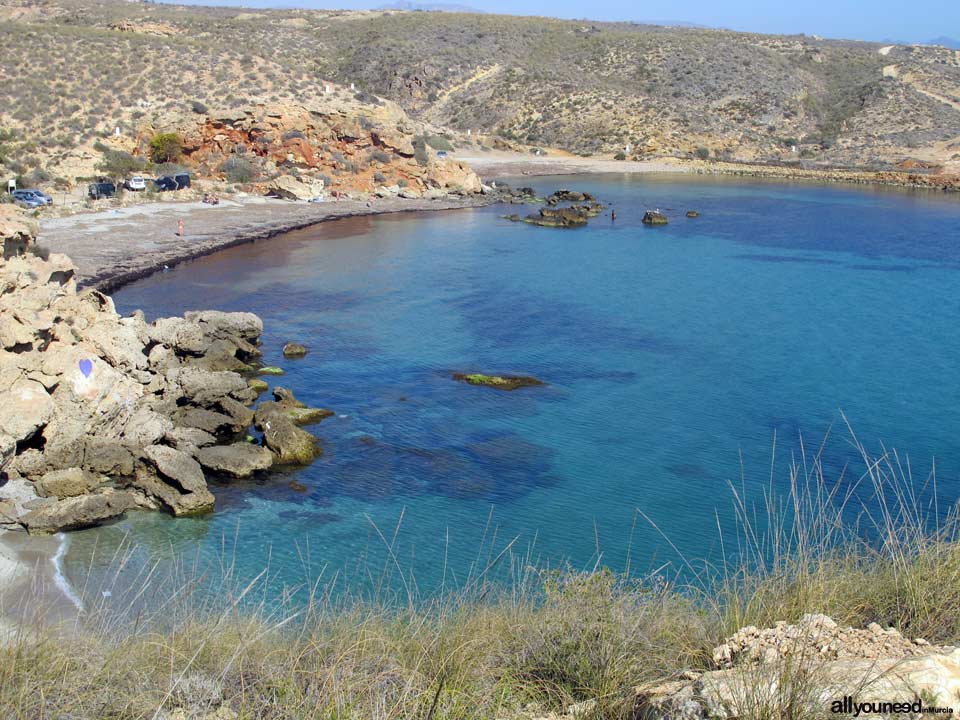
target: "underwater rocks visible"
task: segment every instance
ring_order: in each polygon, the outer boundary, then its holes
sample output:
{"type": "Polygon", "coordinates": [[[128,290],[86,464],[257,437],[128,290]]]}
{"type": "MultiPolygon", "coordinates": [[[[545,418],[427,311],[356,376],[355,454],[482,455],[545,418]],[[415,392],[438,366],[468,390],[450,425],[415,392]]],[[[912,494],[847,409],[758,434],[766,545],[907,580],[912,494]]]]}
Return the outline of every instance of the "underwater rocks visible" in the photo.
{"type": "MultiPolygon", "coordinates": [[[[0,261],[0,479],[0,503],[4,503],[3,524],[35,532],[53,532],[88,526],[114,519],[133,507],[164,510],[178,516],[210,512],[215,504],[203,470],[242,478],[280,463],[308,461],[319,454],[315,439],[286,415],[264,437],[264,446],[243,443],[256,419],[252,406],[267,384],[247,377],[257,371],[262,321],[254,314],[202,311],[148,323],[140,312],[121,318],[109,297],[95,290],[77,292],[74,266],[66,256],[55,254],[46,259],[27,254],[0,261]]],[[[330,411],[300,407],[290,411],[299,423],[313,422],[330,411]]]]}
{"type": "Polygon", "coordinates": [[[668,219],[666,215],[658,211],[650,210],[651,211],[646,211],[642,219],[642,223],[651,226],[659,226],[668,224],[668,219]]]}
{"type": "Polygon", "coordinates": [[[696,218],[700,217],[700,213],[695,210],[691,210],[686,212],[686,217],[689,218],[696,218]]]}
{"type": "Polygon", "coordinates": [[[532,376],[521,376],[509,375],[503,376],[497,375],[454,373],[452,376],[454,380],[473,385],[489,387],[500,390],[511,391],[523,387],[542,386],[546,384],[542,381],[532,376]]]}
{"type": "MultiPolygon", "coordinates": [[[[537,213],[532,213],[525,217],[515,214],[505,215],[504,218],[516,222],[524,222],[542,227],[565,228],[581,227],[587,224],[589,219],[598,216],[605,207],[590,193],[565,190],[559,190],[545,198],[546,207],[541,208],[537,213]],[[570,202],[574,204],[563,207],[557,207],[562,202],[570,202]]],[[[523,194],[519,199],[523,202],[530,202],[536,200],[535,196],[523,194]]],[[[511,203],[519,197],[515,193],[511,196],[511,203]]],[[[522,191],[533,191],[529,188],[521,188],[522,191]]]]}

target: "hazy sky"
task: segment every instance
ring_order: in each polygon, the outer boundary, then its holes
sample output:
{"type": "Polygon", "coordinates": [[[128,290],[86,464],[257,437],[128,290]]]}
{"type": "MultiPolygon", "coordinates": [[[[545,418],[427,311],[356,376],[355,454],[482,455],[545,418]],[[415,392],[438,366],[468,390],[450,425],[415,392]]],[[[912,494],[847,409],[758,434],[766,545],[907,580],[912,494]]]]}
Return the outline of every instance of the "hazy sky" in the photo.
{"type": "MultiPolygon", "coordinates": [[[[900,0],[794,0],[786,2],[775,0],[674,0],[665,3],[639,2],[628,0],[596,0],[586,3],[580,0],[446,0],[450,3],[464,5],[489,12],[603,20],[682,21],[710,26],[769,33],[805,33],[825,36],[875,40],[893,39],[909,42],[920,42],[941,36],[960,37],[960,0],[921,0],[911,3],[900,0]]],[[[306,7],[313,8],[372,8],[390,4],[393,0],[284,0],[280,2],[265,0],[203,0],[203,4],[274,8],[306,7]]],[[[440,2],[444,0],[420,0],[424,2],[440,2]]]]}

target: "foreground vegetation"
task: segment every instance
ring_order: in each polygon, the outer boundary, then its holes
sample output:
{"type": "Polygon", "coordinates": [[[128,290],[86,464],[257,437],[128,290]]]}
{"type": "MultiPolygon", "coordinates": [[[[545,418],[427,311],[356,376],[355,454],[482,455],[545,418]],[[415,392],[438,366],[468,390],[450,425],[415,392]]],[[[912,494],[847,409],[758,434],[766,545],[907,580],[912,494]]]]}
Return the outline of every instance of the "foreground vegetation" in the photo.
{"type": "MultiPolygon", "coordinates": [[[[792,468],[789,493],[752,509],[733,488],[734,507],[740,521],[738,538],[726,538],[728,552],[741,558],[737,564],[705,568],[686,560],[674,579],[663,574],[632,579],[607,572],[540,572],[501,553],[456,592],[421,601],[410,592],[370,599],[334,599],[328,588],[314,586],[308,603],[298,605],[255,601],[267,573],[240,587],[228,567],[215,593],[195,594],[204,577],[185,567],[163,582],[149,570],[130,597],[92,601],[78,620],[65,623],[28,622],[0,650],[0,715],[6,718],[199,718],[203,717],[280,718],[477,718],[540,717],[586,700],[581,717],[631,718],[635,686],[646,681],[675,677],[684,669],[710,667],[712,648],[740,627],[796,620],[806,612],[821,612],[854,627],[876,622],[937,643],[960,640],[960,549],[956,514],[933,523],[937,508],[920,500],[936,488],[915,478],[894,452],[873,459],[862,449],[862,467],[828,483],[816,452],[792,468]],[[490,583],[489,571],[500,562],[515,566],[513,584],[490,583]],[[854,497],[867,495],[872,511],[858,512],[854,497]]],[[[798,709],[794,717],[815,717],[823,708],[798,709]]],[[[384,576],[403,577],[398,566],[384,568],[384,576]]]]}

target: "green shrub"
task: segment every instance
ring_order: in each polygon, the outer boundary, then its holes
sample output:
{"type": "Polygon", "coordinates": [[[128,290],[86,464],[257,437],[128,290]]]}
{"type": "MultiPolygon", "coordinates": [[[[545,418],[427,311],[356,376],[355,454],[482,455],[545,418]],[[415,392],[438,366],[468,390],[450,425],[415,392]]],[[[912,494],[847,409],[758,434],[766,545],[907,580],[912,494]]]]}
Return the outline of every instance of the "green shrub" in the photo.
{"type": "Polygon", "coordinates": [[[626,160],[626,155],[623,151],[619,151],[621,152],[617,152],[614,156],[614,159],[619,161],[626,160]]]}
{"type": "Polygon", "coordinates": [[[116,180],[125,178],[130,175],[143,171],[146,165],[145,160],[124,151],[107,148],[104,152],[103,159],[97,164],[97,170],[104,176],[116,180]]]}
{"type": "Polygon", "coordinates": [[[229,158],[222,163],[220,170],[224,175],[227,181],[240,184],[252,182],[258,178],[259,174],[259,169],[253,161],[246,157],[235,155],[229,158]]]}
{"type": "Polygon", "coordinates": [[[165,133],[159,133],[152,138],[150,142],[150,157],[153,162],[159,164],[175,161],[180,155],[182,151],[182,141],[179,135],[174,132],[167,132],[165,133]]]}
{"type": "Polygon", "coordinates": [[[696,157],[701,160],[708,160],[710,157],[710,149],[701,146],[696,149],[695,154],[696,157]]]}
{"type": "Polygon", "coordinates": [[[454,147],[447,138],[441,135],[431,135],[425,137],[426,144],[438,151],[453,151],[454,147]]]}

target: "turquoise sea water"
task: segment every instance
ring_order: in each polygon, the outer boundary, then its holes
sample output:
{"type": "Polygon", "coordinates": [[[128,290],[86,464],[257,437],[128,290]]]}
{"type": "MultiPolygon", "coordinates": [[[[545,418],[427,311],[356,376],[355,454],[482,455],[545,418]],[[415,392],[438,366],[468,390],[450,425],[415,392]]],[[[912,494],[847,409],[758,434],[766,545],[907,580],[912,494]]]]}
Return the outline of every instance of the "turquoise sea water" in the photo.
{"type": "Polygon", "coordinates": [[[481,565],[516,538],[513,550],[542,564],[603,565],[644,571],[676,557],[672,544],[689,558],[716,557],[719,527],[733,527],[730,481],[758,500],[771,479],[771,446],[778,436],[773,484],[786,489],[790,456],[832,434],[823,457],[832,477],[854,457],[841,412],[868,448],[893,447],[908,456],[918,484],[936,463],[939,499],[945,508],[960,494],[960,247],[960,200],[951,196],[883,190],[684,178],[603,176],[523,180],[546,192],[564,186],[588,190],[617,209],[615,223],[605,214],[578,231],[537,228],[500,219],[511,207],[342,220],[220,253],[128,286],[114,295],[121,313],[142,307],[151,318],[201,308],[254,311],[265,319],[264,360],[288,370],[276,383],[291,388],[307,403],[334,409],[338,415],[314,427],[326,452],[313,466],[247,483],[215,486],[219,510],[209,518],[177,520],[158,514],[137,514],[114,526],[72,535],[67,575],[84,575],[94,546],[100,559],[127,532],[140,545],[139,555],[193,553],[214,561],[228,546],[241,574],[251,577],[269,564],[276,590],[327,569],[358,585],[376,580],[357,568],[379,568],[391,554],[423,593],[462,581],[472,565],[481,565]],[[506,393],[452,382],[451,370],[533,374],[549,385],[506,393]],[[645,208],[664,208],[672,221],[666,228],[646,228],[639,223],[645,208]],[[279,349],[288,339],[305,343],[311,351],[303,360],[284,360],[279,349]],[[288,487],[293,479],[307,487],[305,494],[288,487]],[[687,208],[701,211],[699,219],[684,218],[687,208]]]}

